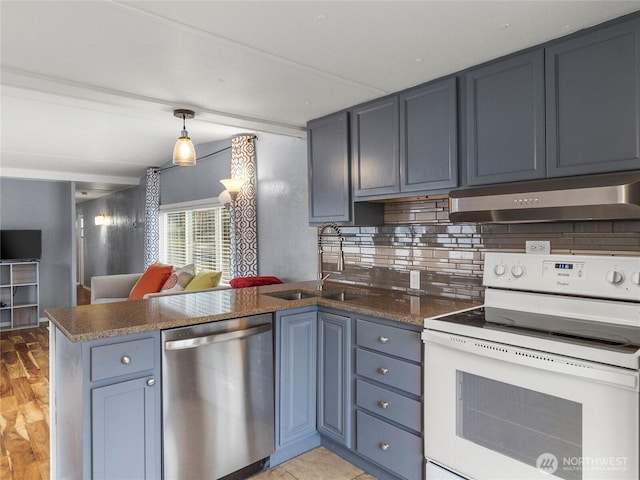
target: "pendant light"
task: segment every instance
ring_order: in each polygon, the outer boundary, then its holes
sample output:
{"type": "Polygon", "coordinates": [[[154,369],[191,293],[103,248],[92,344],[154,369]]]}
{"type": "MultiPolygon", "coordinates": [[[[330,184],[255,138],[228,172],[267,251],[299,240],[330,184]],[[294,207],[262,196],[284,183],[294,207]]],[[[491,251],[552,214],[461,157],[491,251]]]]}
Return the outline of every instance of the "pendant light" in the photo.
{"type": "Polygon", "coordinates": [[[180,166],[191,166],[196,164],[196,153],[192,142],[188,135],[185,124],[186,118],[194,118],[194,111],[186,109],[176,109],[174,112],[174,116],[183,119],[183,128],[180,136],[175,145],[173,153],[173,164],[180,166]]]}

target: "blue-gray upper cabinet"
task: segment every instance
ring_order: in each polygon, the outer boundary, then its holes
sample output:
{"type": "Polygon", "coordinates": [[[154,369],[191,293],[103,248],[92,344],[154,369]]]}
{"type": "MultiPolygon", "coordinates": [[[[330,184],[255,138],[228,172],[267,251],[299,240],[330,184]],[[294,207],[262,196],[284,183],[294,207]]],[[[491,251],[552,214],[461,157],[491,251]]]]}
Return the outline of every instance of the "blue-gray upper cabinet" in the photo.
{"type": "Polygon", "coordinates": [[[307,126],[308,134],[308,162],[310,198],[309,205],[309,223],[338,222],[347,222],[351,220],[350,209],[351,198],[349,151],[349,119],[348,112],[343,111],[317,120],[310,121],[307,126]]]}
{"type": "Polygon", "coordinates": [[[351,388],[351,328],[351,317],[320,311],[318,315],[318,337],[319,351],[318,374],[318,428],[319,432],[350,448],[352,443],[351,388]]]}
{"type": "Polygon", "coordinates": [[[275,331],[276,335],[275,349],[276,415],[276,451],[271,457],[271,464],[276,465],[319,445],[320,439],[316,429],[317,359],[317,315],[315,307],[282,311],[276,313],[275,331]]]}
{"type": "Polygon", "coordinates": [[[355,107],[352,111],[352,167],[355,196],[364,198],[396,193],[400,191],[399,132],[399,99],[397,95],[384,98],[355,107]]]}
{"type": "Polygon", "coordinates": [[[552,177],[624,170],[640,168],[640,19],[634,19],[564,41],[546,48],[547,134],[547,174],[552,177]]]}
{"type": "Polygon", "coordinates": [[[457,98],[456,77],[413,89],[400,95],[400,192],[415,192],[440,190],[445,191],[458,186],[458,157],[457,98]]]}
{"type": "Polygon", "coordinates": [[[466,110],[466,185],[478,185],[545,178],[545,123],[544,54],[543,49],[493,63],[468,71],[465,76],[466,110]]]}

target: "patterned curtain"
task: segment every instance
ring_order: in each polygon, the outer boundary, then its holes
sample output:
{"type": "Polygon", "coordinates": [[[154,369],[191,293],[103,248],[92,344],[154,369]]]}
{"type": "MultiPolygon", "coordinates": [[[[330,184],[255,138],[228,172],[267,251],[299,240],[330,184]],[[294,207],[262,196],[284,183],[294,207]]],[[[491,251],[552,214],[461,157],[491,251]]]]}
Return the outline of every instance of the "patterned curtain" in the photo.
{"type": "Polygon", "coordinates": [[[159,176],[159,170],[156,168],[148,168],[146,172],[145,201],[145,217],[144,240],[144,265],[145,269],[150,265],[159,259],[159,205],[160,199],[159,176]]]}
{"type": "Polygon", "coordinates": [[[255,147],[256,136],[252,135],[237,136],[232,140],[231,163],[231,177],[244,179],[245,181],[230,212],[232,233],[231,244],[231,278],[257,275],[257,219],[256,196],[256,170],[255,147]]]}

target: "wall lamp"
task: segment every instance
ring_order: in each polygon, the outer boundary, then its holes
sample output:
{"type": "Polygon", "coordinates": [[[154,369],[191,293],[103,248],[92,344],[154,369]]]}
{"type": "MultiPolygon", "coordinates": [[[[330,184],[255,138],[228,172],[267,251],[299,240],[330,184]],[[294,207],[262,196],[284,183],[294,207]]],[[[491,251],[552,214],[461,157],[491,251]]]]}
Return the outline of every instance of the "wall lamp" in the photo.
{"type": "Polygon", "coordinates": [[[196,152],[186,129],[185,122],[186,118],[193,119],[195,115],[194,111],[186,109],[177,109],[173,112],[175,117],[182,118],[183,122],[183,127],[181,134],[174,147],[173,156],[173,164],[180,166],[192,166],[196,164],[196,152]]]}
{"type": "Polygon", "coordinates": [[[107,225],[110,223],[111,217],[105,213],[99,213],[99,214],[95,216],[94,221],[96,226],[100,226],[107,225]]]}

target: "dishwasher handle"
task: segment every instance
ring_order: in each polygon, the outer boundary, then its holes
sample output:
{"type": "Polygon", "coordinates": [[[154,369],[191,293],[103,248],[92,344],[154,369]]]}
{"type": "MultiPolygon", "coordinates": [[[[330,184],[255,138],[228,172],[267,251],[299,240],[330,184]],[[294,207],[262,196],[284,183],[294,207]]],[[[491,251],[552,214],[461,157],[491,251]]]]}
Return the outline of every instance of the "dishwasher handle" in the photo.
{"type": "Polygon", "coordinates": [[[211,334],[204,336],[194,337],[178,340],[166,341],[164,346],[165,350],[178,350],[194,348],[207,345],[241,339],[260,334],[271,330],[273,326],[269,323],[267,323],[246,329],[242,329],[229,332],[211,334]]]}

